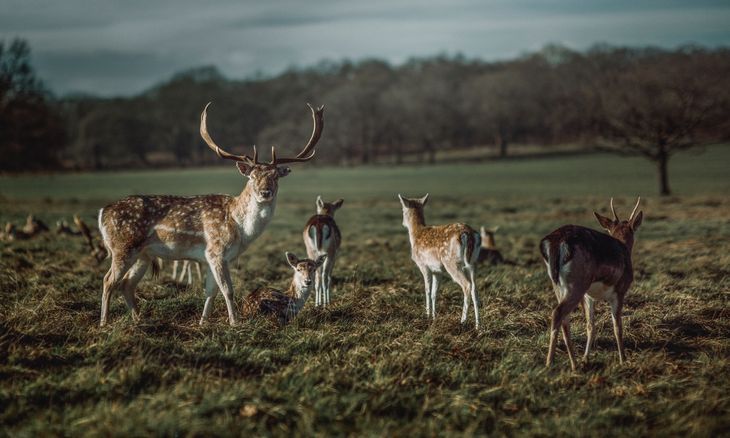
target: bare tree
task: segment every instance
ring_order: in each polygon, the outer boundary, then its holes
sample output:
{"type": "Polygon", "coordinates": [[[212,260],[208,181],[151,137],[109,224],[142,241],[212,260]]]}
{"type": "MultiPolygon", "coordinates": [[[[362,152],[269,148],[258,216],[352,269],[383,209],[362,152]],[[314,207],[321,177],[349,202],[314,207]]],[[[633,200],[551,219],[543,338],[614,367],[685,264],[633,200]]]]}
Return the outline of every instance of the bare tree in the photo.
{"type": "MultiPolygon", "coordinates": [[[[614,51],[608,55],[609,63],[599,62],[602,66],[610,65],[597,80],[595,89],[599,97],[601,109],[597,120],[600,136],[599,149],[620,155],[644,157],[657,165],[660,195],[671,195],[668,171],[669,159],[678,152],[712,143],[720,139],[718,125],[726,122],[729,99],[727,81],[730,76],[730,65],[726,51],[712,52],[690,48],[674,54],[658,51],[638,54],[634,51],[614,51]]],[[[595,56],[605,57],[606,53],[595,56]]]]}

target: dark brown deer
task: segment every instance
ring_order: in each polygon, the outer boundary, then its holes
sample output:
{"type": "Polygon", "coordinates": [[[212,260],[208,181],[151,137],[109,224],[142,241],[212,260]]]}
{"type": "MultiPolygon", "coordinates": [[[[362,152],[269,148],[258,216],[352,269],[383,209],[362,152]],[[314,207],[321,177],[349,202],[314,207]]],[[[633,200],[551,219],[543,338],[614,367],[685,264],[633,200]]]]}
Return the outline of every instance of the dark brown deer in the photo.
{"type": "Polygon", "coordinates": [[[327,255],[326,260],[321,268],[317,270],[315,292],[315,306],[325,306],[330,303],[331,277],[337,252],[341,244],[341,234],[333,215],[342,205],[345,200],[339,199],[333,203],[326,202],[318,195],[316,202],[316,210],[317,214],[310,217],[303,230],[303,238],[309,259],[315,260],[322,255],[327,255]]]}
{"type": "Polygon", "coordinates": [[[633,271],[631,254],[634,242],[634,234],[641,224],[643,217],[643,211],[637,212],[640,202],[639,198],[628,220],[619,220],[611,200],[611,209],[614,217],[611,219],[594,212],[595,217],[608,234],[577,225],[567,225],[557,229],[543,238],[540,243],[540,250],[559,303],[553,310],[550,328],[550,340],[546,366],[550,366],[553,360],[557,339],[557,331],[561,328],[572,369],[576,369],[576,362],[569,331],[569,315],[582,301],[587,323],[587,339],[584,357],[588,356],[594,338],[594,300],[608,301],[610,307],[620,363],[625,361],[623,342],[622,311],[625,296],[633,280],[633,271]]]}
{"type": "Polygon", "coordinates": [[[278,158],[273,146],[270,163],[260,163],[254,146],[253,156],[232,154],[219,147],[209,135],[207,127],[207,110],[210,102],[201,113],[200,134],[207,145],[221,158],[234,161],[240,173],[249,180],[238,197],[216,194],[197,196],[130,196],[102,208],[99,213],[99,228],[111,258],[111,266],[104,278],[100,325],[106,324],[111,293],[120,287],[128,307],[132,310],[133,318],[138,319],[138,310],[134,293],[135,287],[155,258],[170,260],[192,260],[207,264],[205,288],[206,298],[200,324],[204,322],[211,313],[213,301],[219,289],[225,298],[230,325],[236,324],[238,317],[235,307],[229,265],[264,231],[274,214],[279,180],[290,173],[290,168],[282,164],[306,162],[312,159],[323,128],[323,106],[316,110],[310,106],[314,125],[310,139],[298,155],[290,158],[278,158]]]}

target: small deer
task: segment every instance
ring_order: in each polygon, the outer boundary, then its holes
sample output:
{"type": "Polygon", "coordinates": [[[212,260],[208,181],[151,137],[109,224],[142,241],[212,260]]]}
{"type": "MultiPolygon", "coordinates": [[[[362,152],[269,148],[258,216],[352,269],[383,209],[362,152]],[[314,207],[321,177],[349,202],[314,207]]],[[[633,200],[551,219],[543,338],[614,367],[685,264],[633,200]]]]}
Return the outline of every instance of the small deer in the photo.
{"type": "Polygon", "coordinates": [[[611,308],[614,333],[616,339],[620,363],[625,361],[623,342],[622,309],[625,295],[633,281],[633,271],[631,254],[634,242],[634,234],[641,224],[643,217],[643,211],[636,212],[640,202],[639,198],[628,220],[620,220],[614,208],[612,198],[610,204],[614,218],[610,219],[594,212],[596,218],[608,235],[589,228],[575,225],[567,225],[557,229],[543,238],[540,243],[540,249],[559,304],[553,309],[550,330],[550,341],[546,363],[548,367],[552,364],[557,340],[557,330],[562,327],[563,339],[566,345],[572,369],[577,367],[569,331],[569,315],[579,304],[583,305],[587,326],[587,338],[584,358],[588,357],[594,335],[594,300],[607,301],[611,308]]]}
{"type": "Polygon", "coordinates": [[[34,236],[41,233],[49,230],[48,226],[40,220],[35,218],[34,214],[29,214],[26,219],[26,222],[21,231],[26,234],[30,236],[34,236]]]}
{"type": "Polygon", "coordinates": [[[505,262],[499,250],[496,249],[494,236],[499,227],[487,229],[483,226],[480,227],[481,247],[479,255],[479,263],[488,263],[491,265],[503,264],[505,262]]]}
{"type": "Polygon", "coordinates": [[[315,110],[310,105],[314,127],[309,141],[295,157],[285,158],[277,157],[275,147],[271,151],[271,162],[259,163],[257,151],[253,147],[253,156],[232,154],[219,147],[209,135],[207,125],[207,110],[210,102],[201,113],[200,134],[206,144],[221,158],[234,161],[240,173],[249,180],[238,197],[216,194],[197,196],[130,196],[102,208],[99,213],[99,228],[111,258],[111,266],[104,278],[101,311],[100,326],[106,324],[111,293],[121,287],[122,293],[134,319],[138,319],[138,311],[134,290],[155,257],[170,260],[190,259],[207,264],[205,288],[206,299],[200,323],[204,324],[211,312],[214,299],[220,289],[225,299],[229,323],[235,325],[238,319],[233,298],[232,282],[229,267],[266,228],[274,214],[280,178],[287,176],[291,169],[283,164],[307,162],[312,159],[323,129],[323,106],[315,110]]]}
{"type": "Polygon", "coordinates": [[[303,232],[303,238],[309,259],[316,259],[322,255],[327,255],[325,263],[317,272],[315,286],[315,306],[327,306],[330,302],[331,280],[331,274],[334,266],[336,254],[341,244],[341,233],[334,219],[334,214],[342,205],[345,200],[339,199],[332,203],[325,202],[319,195],[316,201],[316,208],[317,214],[312,216],[305,225],[303,232]]]}
{"type": "Polygon", "coordinates": [[[464,297],[461,322],[466,323],[470,297],[474,308],[475,326],[479,329],[479,302],[475,279],[475,272],[481,245],[479,233],[467,225],[460,223],[438,226],[426,226],[424,215],[424,207],[428,199],[428,194],[421,198],[406,198],[398,194],[403,210],[403,226],[408,229],[411,247],[411,257],[418,267],[424,277],[427,315],[435,319],[436,311],[436,300],[438,285],[438,275],[445,270],[462,289],[464,297]]]}
{"type": "Polygon", "coordinates": [[[306,259],[300,259],[290,252],[286,252],[286,258],[294,273],[289,289],[285,292],[270,288],[262,288],[254,290],[244,300],[242,311],[243,317],[251,317],[255,315],[262,315],[274,318],[281,324],[285,324],[292,320],[302,309],[308,298],[314,285],[316,272],[326,261],[328,255],[321,255],[314,260],[306,259]]]}

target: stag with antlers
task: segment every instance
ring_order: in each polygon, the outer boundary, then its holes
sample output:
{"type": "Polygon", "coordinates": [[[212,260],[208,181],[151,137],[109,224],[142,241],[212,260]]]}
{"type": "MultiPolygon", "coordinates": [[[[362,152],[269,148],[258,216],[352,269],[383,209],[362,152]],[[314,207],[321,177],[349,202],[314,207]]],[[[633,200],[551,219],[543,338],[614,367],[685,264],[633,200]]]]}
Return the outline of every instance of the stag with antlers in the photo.
{"type": "Polygon", "coordinates": [[[584,357],[587,358],[593,341],[594,333],[594,300],[607,301],[610,305],[614,332],[621,364],[625,361],[623,341],[622,309],[625,295],[633,281],[633,268],[631,255],[634,242],[634,234],[642,222],[643,212],[637,212],[640,202],[639,198],[628,220],[620,220],[613,205],[613,198],[610,203],[613,219],[594,213],[601,227],[607,231],[608,235],[585,227],[574,225],[566,225],[557,229],[543,238],[540,244],[540,250],[559,303],[553,310],[550,331],[550,341],[546,363],[549,367],[552,363],[557,341],[557,331],[561,329],[568,353],[572,369],[577,367],[569,330],[569,315],[579,304],[583,304],[587,325],[587,338],[584,357]]]}
{"type": "Polygon", "coordinates": [[[233,290],[229,266],[264,230],[274,214],[279,180],[290,173],[290,168],[282,165],[310,161],[315,154],[315,148],[323,129],[323,106],[315,109],[310,106],[314,125],[310,139],[298,155],[288,158],[278,158],[274,146],[271,151],[271,162],[259,163],[255,145],[252,156],[232,154],[219,147],[207,132],[207,112],[210,102],[201,113],[200,133],[206,144],[221,158],[234,161],[240,173],[249,179],[239,196],[210,194],[199,196],[131,196],[113,203],[101,209],[98,218],[100,231],[111,258],[111,266],[104,278],[100,325],[106,325],[111,294],[119,288],[134,318],[138,320],[139,314],[134,289],[156,257],[169,260],[192,260],[207,264],[205,288],[206,298],[200,323],[203,324],[210,314],[216,294],[220,289],[226,302],[229,323],[234,326],[238,320],[233,298],[233,290]]]}

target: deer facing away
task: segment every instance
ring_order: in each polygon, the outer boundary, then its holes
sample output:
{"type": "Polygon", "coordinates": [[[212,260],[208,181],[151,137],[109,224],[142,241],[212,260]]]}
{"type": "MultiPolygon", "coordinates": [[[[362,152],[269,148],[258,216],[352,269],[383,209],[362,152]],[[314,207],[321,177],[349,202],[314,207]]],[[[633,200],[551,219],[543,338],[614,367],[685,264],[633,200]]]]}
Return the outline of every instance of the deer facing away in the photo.
{"type": "Polygon", "coordinates": [[[317,214],[312,216],[305,225],[303,232],[303,238],[309,259],[316,259],[323,254],[327,257],[322,267],[317,270],[315,286],[315,306],[325,306],[330,303],[331,277],[336,255],[341,243],[341,233],[334,219],[334,214],[342,205],[345,200],[339,199],[332,203],[326,202],[318,195],[316,202],[317,214]]]}
{"type": "Polygon", "coordinates": [[[263,288],[257,289],[247,295],[243,302],[242,313],[243,317],[251,317],[255,315],[261,315],[275,318],[279,324],[285,324],[292,320],[302,309],[308,298],[315,283],[315,275],[318,270],[326,261],[328,255],[322,255],[314,260],[306,259],[300,259],[290,252],[286,252],[287,261],[294,271],[292,280],[289,289],[285,292],[270,288],[263,288]]]}
{"type": "Polygon", "coordinates": [[[475,279],[475,272],[481,246],[479,233],[467,225],[462,223],[437,226],[429,226],[425,225],[424,207],[428,199],[428,194],[421,198],[406,198],[398,194],[403,210],[403,224],[408,230],[411,247],[411,257],[418,267],[424,277],[427,315],[435,319],[436,311],[436,298],[438,287],[438,276],[445,270],[462,289],[464,297],[461,322],[466,323],[470,297],[474,308],[475,326],[479,329],[479,301],[475,279]]]}
{"type": "Polygon", "coordinates": [[[583,305],[587,326],[587,338],[584,358],[587,358],[594,338],[594,300],[601,300],[609,302],[620,363],[625,361],[623,342],[622,309],[625,295],[633,282],[633,271],[631,254],[634,242],[634,234],[641,224],[643,217],[643,211],[637,212],[640,200],[639,198],[628,220],[620,220],[613,206],[613,199],[611,199],[611,209],[614,217],[611,219],[594,212],[595,216],[599,223],[609,234],[605,234],[589,228],[573,225],[567,225],[557,229],[543,238],[540,243],[540,249],[559,304],[553,309],[550,330],[550,340],[546,366],[552,365],[557,339],[557,330],[561,328],[572,369],[577,367],[569,331],[569,315],[579,304],[583,305]]]}
{"type": "Polygon", "coordinates": [[[156,257],[169,260],[192,260],[207,264],[205,287],[206,299],[200,323],[204,322],[211,313],[214,298],[220,289],[226,302],[229,322],[232,326],[239,320],[235,307],[229,266],[264,230],[274,214],[279,180],[289,174],[290,168],[282,165],[312,160],[323,129],[323,106],[316,110],[310,106],[314,125],[310,139],[298,155],[290,158],[278,158],[273,146],[269,163],[260,163],[254,146],[253,156],[232,154],[219,147],[208,134],[207,115],[208,104],[201,114],[200,133],[207,145],[221,158],[233,160],[241,174],[248,179],[243,191],[236,197],[225,195],[179,196],[130,196],[102,208],[98,217],[100,231],[111,258],[111,266],[104,278],[101,311],[100,325],[106,325],[111,294],[119,288],[134,318],[138,319],[138,307],[134,292],[136,286],[156,257]]]}

